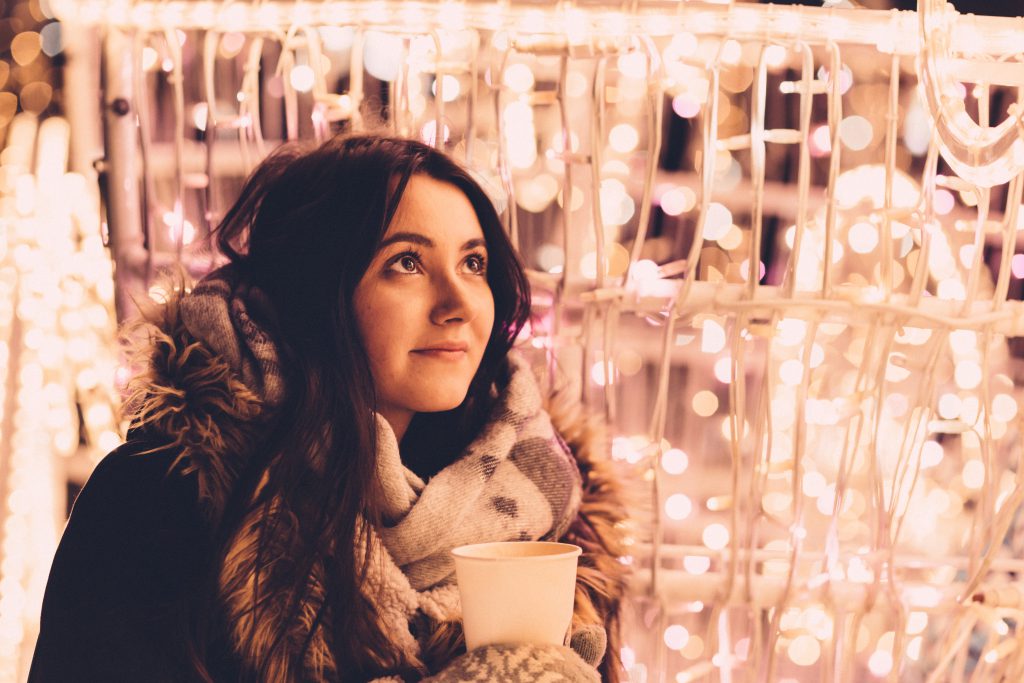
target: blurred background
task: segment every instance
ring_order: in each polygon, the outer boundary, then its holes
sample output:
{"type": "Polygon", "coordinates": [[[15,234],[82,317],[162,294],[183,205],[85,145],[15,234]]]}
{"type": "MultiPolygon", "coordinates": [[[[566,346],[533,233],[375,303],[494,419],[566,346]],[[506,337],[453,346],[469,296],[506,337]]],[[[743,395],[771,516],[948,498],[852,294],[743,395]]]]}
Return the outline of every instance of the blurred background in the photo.
{"type": "Polygon", "coordinates": [[[622,658],[632,681],[978,681],[1023,679],[1020,509],[1024,493],[1019,422],[1024,251],[1018,249],[1024,149],[1019,125],[1024,28],[1019,1],[922,2],[923,23],[915,2],[679,3],[259,3],[6,0],[0,17],[0,683],[25,679],[50,559],[75,496],[98,460],[122,441],[119,400],[132,371],[116,335],[141,300],[163,301],[160,273],[181,266],[197,278],[220,262],[206,239],[259,159],[281,141],[371,129],[424,139],[473,167],[500,208],[532,278],[535,314],[520,344],[548,380],[570,381],[587,407],[611,425],[611,455],[637,491],[631,553],[621,559],[637,569],[622,658]]]}

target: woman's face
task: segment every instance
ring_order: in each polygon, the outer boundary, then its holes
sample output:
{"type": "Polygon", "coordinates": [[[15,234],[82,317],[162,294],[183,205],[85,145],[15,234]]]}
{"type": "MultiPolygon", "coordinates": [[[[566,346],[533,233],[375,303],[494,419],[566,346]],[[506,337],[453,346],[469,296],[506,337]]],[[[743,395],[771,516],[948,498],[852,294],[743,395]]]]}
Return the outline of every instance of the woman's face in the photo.
{"type": "Polygon", "coordinates": [[[461,404],[480,363],[494,323],[494,299],[487,280],[487,250],[481,226],[468,198],[457,187],[424,175],[412,175],[379,250],[355,290],[354,303],[357,324],[368,354],[377,396],[378,410],[389,422],[400,440],[414,413],[451,410],[461,404]]]}

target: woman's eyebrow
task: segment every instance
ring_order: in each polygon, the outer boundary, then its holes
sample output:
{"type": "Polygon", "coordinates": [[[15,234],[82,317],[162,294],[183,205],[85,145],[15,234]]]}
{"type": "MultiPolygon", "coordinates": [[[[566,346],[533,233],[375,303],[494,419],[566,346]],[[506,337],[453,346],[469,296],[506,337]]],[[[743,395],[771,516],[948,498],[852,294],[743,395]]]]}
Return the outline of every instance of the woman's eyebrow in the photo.
{"type": "Polygon", "coordinates": [[[383,240],[380,245],[380,249],[396,242],[411,242],[429,248],[435,246],[433,241],[424,235],[418,233],[406,232],[397,232],[383,240]]]}
{"type": "MultiPolygon", "coordinates": [[[[397,232],[388,237],[381,242],[380,248],[399,242],[408,242],[421,245],[428,248],[432,248],[436,245],[431,239],[424,235],[418,233],[408,232],[397,232]]],[[[465,251],[481,247],[486,248],[486,240],[482,238],[474,238],[467,241],[461,246],[461,250],[465,251]]]]}

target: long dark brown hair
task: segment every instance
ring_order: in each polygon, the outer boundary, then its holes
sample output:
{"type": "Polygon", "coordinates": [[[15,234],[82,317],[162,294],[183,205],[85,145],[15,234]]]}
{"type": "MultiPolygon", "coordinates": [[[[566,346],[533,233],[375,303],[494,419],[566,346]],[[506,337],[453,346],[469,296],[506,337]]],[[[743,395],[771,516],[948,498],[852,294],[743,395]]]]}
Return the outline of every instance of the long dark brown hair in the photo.
{"type": "MultiPolygon", "coordinates": [[[[488,249],[487,279],[494,298],[495,322],[483,358],[464,403],[453,411],[415,418],[406,435],[448,435],[446,447],[457,448],[469,442],[488,408],[489,391],[505,363],[506,355],[528,315],[529,291],[523,269],[489,197],[466,171],[442,153],[416,141],[372,136],[340,136],[314,148],[286,144],[273,153],[253,172],[215,234],[217,245],[245,281],[264,291],[277,317],[265,323],[278,348],[288,397],[268,422],[217,524],[218,565],[223,563],[232,538],[258,505],[266,508],[258,552],[268,559],[287,552],[288,562],[274,561],[274,570],[256,574],[257,591],[252,610],[287,608],[276,621],[266,659],[286,653],[301,672],[309,642],[296,645],[287,639],[292,625],[308,617],[310,603],[317,609],[312,629],[323,629],[341,680],[360,680],[384,673],[424,674],[423,663],[414,661],[411,672],[406,655],[396,652],[359,587],[367,569],[364,519],[378,525],[376,469],[375,393],[366,352],[358,332],[353,307],[353,293],[378,249],[410,178],[419,173],[453,185],[467,196],[480,222],[488,249]],[[326,580],[324,595],[309,595],[309,572],[322,566],[326,580]]],[[[203,643],[193,642],[197,667],[205,678],[203,643]]],[[[266,671],[260,662],[248,674],[263,681],[266,671]]]]}

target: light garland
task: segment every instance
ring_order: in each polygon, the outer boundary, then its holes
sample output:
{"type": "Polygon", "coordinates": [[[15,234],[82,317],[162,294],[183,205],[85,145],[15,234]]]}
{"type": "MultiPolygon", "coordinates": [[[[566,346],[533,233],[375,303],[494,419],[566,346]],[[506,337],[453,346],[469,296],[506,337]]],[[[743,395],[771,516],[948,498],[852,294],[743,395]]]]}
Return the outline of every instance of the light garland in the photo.
{"type": "Polygon", "coordinates": [[[638,570],[623,659],[632,679],[896,680],[908,675],[953,681],[972,668],[984,679],[1024,677],[1024,654],[1017,647],[1024,600],[1009,575],[1022,567],[1000,549],[1022,545],[1014,520],[1023,500],[1019,398],[1004,340],[1024,331],[1024,306],[1010,295],[1024,273],[1016,248],[1023,186],[1017,103],[992,130],[964,118],[976,110],[985,122],[996,94],[1017,83],[1022,21],[957,15],[941,2],[928,2],[922,14],[702,3],[547,9],[512,4],[55,2],[66,20],[108,23],[107,115],[112,217],[121,289],[147,292],[155,269],[179,261],[199,272],[210,262],[200,249],[218,181],[239,177],[282,137],[325,137],[334,123],[362,131],[376,114],[391,133],[420,137],[465,159],[510,207],[508,226],[530,268],[536,314],[526,345],[576,379],[582,397],[603,409],[617,430],[611,454],[650,484],[651,523],[635,522],[627,562],[638,570]],[[697,141],[681,151],[693,172],[659,170],[658,158],[680,128],[697,141]],[[185,55],[202,66],[204,100],[189,100],[185,55]],[[139,167],[148,183],[139,194],[118,189],[134,186],[139,167]],[[163,103],[152,97],[158,83],[172,96],[163,103]],[[386,114],[372,103],[386,89],[386,114]],[[784,185],[780,158],[792,164],[784,185]],[[941,156],[955,173],[939,174],[941,156]],[[135,146],[141,132],[145,164],[135,146]]]}
{"type": "Polygon", "coordinates": [[[101,242],[95,193],[89,192],[84,177],[65,173],[69,130],[66,120],[47,118],[38,127],[34,116],[20,113],[15,119],[0,169],[4,182],[0,198],[0,222],[6,229],[0,242],[0,341],[0,354],[8,391],[0,396],[6,418],[0,431],[0,467],[5,473],[0,514],[0,681],[13,683],[22,680],[33,650],[43,591],[65,512],[68,472],[73,456],[87,461],[86,472],[108,451],[121,443],[116,414],[119,401],[115,380],[117,356],[112,305],[113,287],[109,258],[101,242]],[[79,410],[85,421],[80,431],[79,410]]]}

